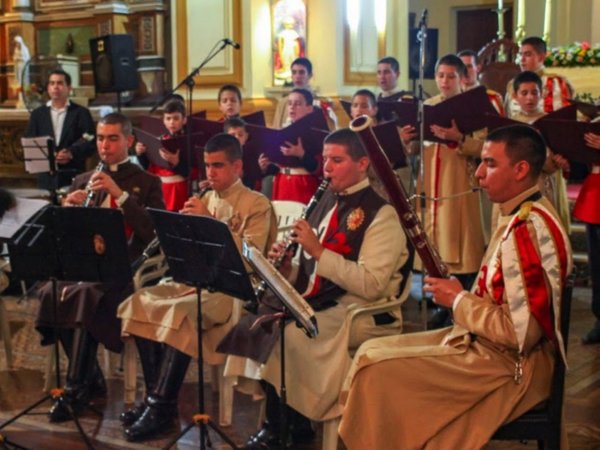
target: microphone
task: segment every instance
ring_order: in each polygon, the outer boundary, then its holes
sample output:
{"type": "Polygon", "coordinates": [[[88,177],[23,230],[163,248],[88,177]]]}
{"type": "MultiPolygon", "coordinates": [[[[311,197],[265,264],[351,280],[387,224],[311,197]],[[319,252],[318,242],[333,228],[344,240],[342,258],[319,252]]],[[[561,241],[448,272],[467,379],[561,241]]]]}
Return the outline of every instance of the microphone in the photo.
{"type": "Polygon", "coordinates": [[[240,44],[236,42],[231,39],[227,38],[226,38],[222,40],[226,45],[230,45],[235,49],[240,49],[240,44]]]}
{"type": "Polygon", "coordinates": [[[428,10],[426,7],[423,11],[419,24],[418,28],[427,27],[427,22],[428,10]]]}

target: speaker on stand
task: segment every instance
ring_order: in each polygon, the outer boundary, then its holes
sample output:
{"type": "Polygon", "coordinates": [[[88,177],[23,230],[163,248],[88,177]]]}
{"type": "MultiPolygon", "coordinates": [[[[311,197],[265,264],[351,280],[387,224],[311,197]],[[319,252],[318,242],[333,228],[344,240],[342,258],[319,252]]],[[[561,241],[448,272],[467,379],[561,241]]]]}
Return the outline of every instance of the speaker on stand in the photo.
{"type": "MultiPolygon", "coordinates": [[[[435,67],[438,57],[438,29],[433,29],[431,28],[427,30],[427,35],[425,51],[425,58],[424,79],[435,79],[435,67]]],[[[415,92],[416,86],[416,81],[419,77],[420,53],[420,43],[418,38],[419,28],[412,28],[409,32],[409,77],[413,82],[413,92],[415,92]]]]}
{"type": "Polygon", "coordinates": [[[127,34],[112,34],[90,39],[90,48],[95,87],[96,93],[117,93],[117,102],[118,110],[121,111],[121,93],[125,91],[132,91],[138,89],[138,78],[136,58],[133,39],[131,35],[127,34]]]}

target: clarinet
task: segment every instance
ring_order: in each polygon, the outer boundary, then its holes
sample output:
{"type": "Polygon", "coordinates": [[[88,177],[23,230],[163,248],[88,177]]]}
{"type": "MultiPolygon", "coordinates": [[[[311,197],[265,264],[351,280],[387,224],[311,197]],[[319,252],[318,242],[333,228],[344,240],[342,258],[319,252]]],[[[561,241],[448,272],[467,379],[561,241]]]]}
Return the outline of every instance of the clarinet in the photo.
{"type": "MultiPolygon", "coordinates": [[[[151,257],[155,255],[158,251],[160,247],[160,241],[157,235],[147,246],[142,253],[132,264],[132,272],[134,273],[151,257]]],[[[201,198],[209,191],[213,189],[209,185],[199,192],[195,194],[194,193],[194,197],[201,198]]]]}
{"type": "Polygon", "coordinates": [[[104,162],[100,161],[96,167],[93,174],[90,177],[85,189],[87,193],[87,196],[83,204],[83,207],[89,207],[96,194],[91,188],[92,182],[92,178],[95,174],[103,171],[104,167],[104,162]]]}
{"type": "MultiPolygon", "coordinates": [[[[330,179],[325,178],[321,183],[309,202],[299,220],[304,220],[308,218],[315,208],[326,190],[330,182],[330,179]]],[[[293,241],[293,232],[290,231],[285,237],[286,247],[285,251],[281,253],[279,257],[275,260],[272,263],[275,268],[279,268],[282,264],[287,254],[291,251],[295,254],[298,247],[298,243],[293,241]]],[[[255,294],[257,302],[261,300],[265,293],[268,287],[267,281],[262,280],[255,290],[255,294]]],[[[248,310],[254,310],[258,307],[256,302],[251,302],[248,306],[248,310]]]]}
{"type": "Polygon", "coordinates": [[[443,263],[436,249],[429,240],[418,217],[409,201],[404,188],[395,175],[388,160],[371,127],[372,121],[370,117],[363,115],[351,121],[349,128],[357,134],[369,156],[372,165],[382,182],[399,217],[407,236],[410,240],[422,261],[424,267],[431,276],[438,278],[449,278],[448,267],[443,263]]]}

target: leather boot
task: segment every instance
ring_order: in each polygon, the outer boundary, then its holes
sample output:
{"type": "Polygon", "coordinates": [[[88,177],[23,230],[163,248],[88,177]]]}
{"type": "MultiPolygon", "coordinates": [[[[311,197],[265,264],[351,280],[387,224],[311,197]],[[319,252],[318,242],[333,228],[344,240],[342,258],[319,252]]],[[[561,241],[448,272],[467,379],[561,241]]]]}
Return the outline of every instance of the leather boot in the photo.
{"type": "Polygon", "coordinates": [[[65,387],[64,401],[57,400],[51,408],[49,412],[49,418],[51,422],[62,422],[71,419],[71,415],[63,402],[68,402],[72,409],[74,414],[78,415],[89,402],[90,397],[89,386],[89,379],[94,369],[94,365],[97,365],[96,356],[97,348],[98,344],[86,330],[82,328],[77,328],[74,332],[65,387]]]}
{"type": "MultiPolygon", "coordinates": [[[[280,401],[276,390],[271,384],[263,380],[260,383],[265,393],[265,405],[266,421],[256,433],[250,436],[244,449],[249,450],[282,449],[280,437],[281,429],[281,424],[280,401]]],[[[289,434],[285,447],[289,447],[291,443],[289,434]]],[[[290,416],[288,407],[287,413],[288,421],[290,416]]]]}
{"type": "MultiPolygon", "coordinates": [[[[159,374],[160,364],[162,352],[162,344],[138,336],[134,336],[135,341],[142,367],[146,391],[148,393],[154,392],[159,374]]],[[[130,426],[141,416],[144,411],[146,404],[143,402],[136,405],[120,414],[119,418],[124,426],[130,426]]]]}
{"type": "Polygon", "coordinates": [[[125,435],[128,441],[139,441],[168,430],[174,425],[177,414],[177,398],[191,359],[189,356],[169,346],[165,346],[159,376],[154,390],[145,399],[146,407],[139,418],[129,427],[125,429],[125,435]]]}

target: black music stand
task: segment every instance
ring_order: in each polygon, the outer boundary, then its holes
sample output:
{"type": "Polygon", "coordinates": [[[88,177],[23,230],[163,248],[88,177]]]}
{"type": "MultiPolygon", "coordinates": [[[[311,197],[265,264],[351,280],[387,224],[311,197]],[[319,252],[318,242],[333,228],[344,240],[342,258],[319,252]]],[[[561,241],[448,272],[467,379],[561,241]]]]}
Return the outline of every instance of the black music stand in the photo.
{"type": "Polygon", "coordinates": [[[192,422],[163,448],[167,449],[172,446],[193,427],[197,425],[200,429],[200,449],[204,450],[207,444],[212,446],[209,439],[207,426],[211,428],[229,445],[234,449],[239,449],[236,445],[213,421],[205,411],[202,341],[202,315],[201,290],[219,291],[239,299],[249,301],[254,298],[254,291],[243,263],[238,249],[226,224],[210,217],[185,215],[149,208],[157,233],[171,273],[175,281],[196,287],[197,293],[197,333],[198,355],[198,400],[199,412],[193,415],[192,422]]]}
{"type": "MultiPolygon", "coordinates": [[[[119,210],[104,208],[62,208],[54,206],[46,206],[25,223],[11,239],[8,244],[13,274],[18,278],[30,280],[49,279],[52,285],[53,318],[55,323],[58,316],[57,289],[57,281],[117,282],[126,282],[132,278],[127,248],[123,215],[119,210]]],[[[55,325],[54,330],[54,344],[56,379],[56,387],[50,393],[0,425],[0,431],[47,400],[52,399],[61,402],[69,412],[87,448],[93,449],[92,443],[85,433],[61,387],[60,374],[58,332],[55,325]]],[[[3,442],[20,449],[24,448],[4,438],[3,442]]]]}
{"type": "Polygon", "coordinates": [[[256,249],[244,242],[243,255],[253,268],[258,276],[265,281],[275,296],[281,301],[282,311],[271,315],[261,322],[279,321],[280,367],[281,376],[280,385],[280,441],[284,449],[287,442],[288,428],[287,405],[287,388],[285,378],[285,327],[287,323],[286,319],[292,319],[296,321],[297,326],[303,330],[310,339],[318,335],[317,321],[312,308],[283,276],[278,271],[272,272],[274,266],[256,249]]]}

